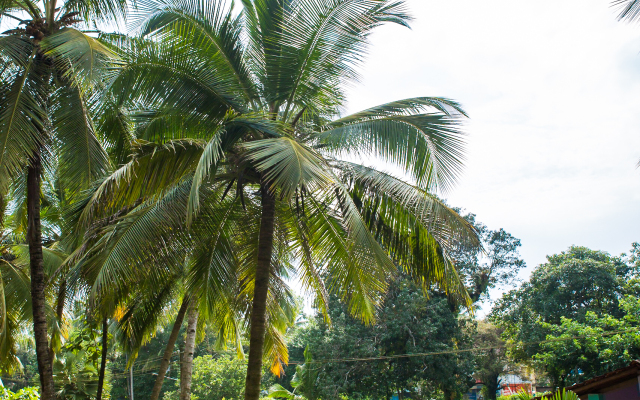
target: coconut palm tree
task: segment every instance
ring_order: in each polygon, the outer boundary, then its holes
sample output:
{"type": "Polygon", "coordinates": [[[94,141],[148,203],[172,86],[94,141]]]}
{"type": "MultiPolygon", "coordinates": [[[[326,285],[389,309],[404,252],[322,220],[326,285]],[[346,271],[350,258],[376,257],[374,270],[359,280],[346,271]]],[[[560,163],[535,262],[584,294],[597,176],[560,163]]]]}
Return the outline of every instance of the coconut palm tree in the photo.
{"type": "Polygon", "coordinates": [[[0,37],[1,88],[0,93],[0,193],[5,193],[10,184],[21,177],[26,176],[28,227],[27,237],[30,257],[30,273],[34,334],[41,387],[41,399],[53,399],[52,369],[47,334],[47,320],[45,314],[45,289],[40,214],[40,191],[43,169],[59,167],[63,190],[69,197],[107,171],[109,162],[105,152],[96,137],[91,120],[91,86],[100,79],[95,69],[109,58],[110,52],[95,39],[74,27],[89,26],[97,21],[112,20],[124,14],[126,2],[122,0],[87,1],[77,0],[35,2],[31,0],[3,0],[0,4],[1,24],[14,26],[0,37]]]}
{"type": "MultiPolygon", "coordinates": [[[[33,322],[32,303],[30,292],[30,255],[26,237],[28,226],[26,192],[26,177],[21,177],[9,197],[10,210],[3,231],[3,238],[0,243],[0,300],[5,306],[0,315],[3,321],[0,330],[0,341],[4,349],[0,352],[0,368],[9,373],[17,360],[15,356],[15,336],[24,332],[28,324],[33,322]]],[[[69,299],[67,283],[63,265],[69,254],[68,248],[64,242],[65,229],[62,214],[64,200],[55,175],[45,172],[40,198],[41,202],[40,217],[42,225],[43,248],[42,246],[44,278],[47,282],[45,295],[48,300],[45,307],[50,338],[49,354],[51,358],[60,350],[68,329],[65,313],[65,305],[69,299]]]]}
{"type": "MultiPolygon", "coordinates": [[[[384,22],[406,26],[410,20],[403,1],[379,0],[242,0],[243,11],[236,16],[225,1],[140,1],[133,22],[143,37],[136,40],[117,39],[124,63],[108,83],[116,103],[131,112],[141,132],[135,157],[100,183],[86,203],[79,220],[87,226],[90,222],[146,203],[164,206],[163,230],[148,225],[143,234],[131,235],[130,258],[157,252],[160,235],[170,235],[176,225],[209,225],[209,247],[216,250],[218,268],[230,263],[218,260],[238,258],[238,274],[245,296],[250,297],[249,322],[249,352],[245,399],[258,400],[270,302],[275,285],[290,273],[299,277],[305,289],[316,294],[318,307],[325,309],[327,292],[339,293],[354,313],[369,323],[398,264],[427,288],[436,283],[449,292],[453,299],[469,305],[469,299],[448,254],[458,241],[478,245],[474,229],[434,195],[452,186],[462,167],[464,140],[459,121],[467,115],[456,102],[442,98],[419,97],[393,102],[341,117],[345,85],[358,79],[357,69],[366,54],[369,33],[384,22]],[[376,161],[396,170],[399,177],[372,166],[376,161]],[[211,218],[217,223],[201,223],[211,218]]],[[[127,276],[124,266],[103,269],[105,277],[127,276]]]]}

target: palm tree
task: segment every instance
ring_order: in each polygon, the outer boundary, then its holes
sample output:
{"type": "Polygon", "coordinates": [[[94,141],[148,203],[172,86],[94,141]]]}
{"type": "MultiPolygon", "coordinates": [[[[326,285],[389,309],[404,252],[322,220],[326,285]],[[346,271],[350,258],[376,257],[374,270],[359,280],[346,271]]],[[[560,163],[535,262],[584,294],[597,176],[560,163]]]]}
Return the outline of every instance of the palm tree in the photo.
{"type": "Polygon", "coordinates": [[[94,22],[113,19],[124,14],[126,4],[125,0],[109,0],[97,2],[84,0],[63,1],[47,0],[41,3],[28,0],[5,0],[0,3],[0,22],[7,24],[14,23],[14,27],[0,36],[1,87],[0,92],[0,193],[5,193],[10,184],[26,176],[28,228],[27,236],[30,258],[30,275],[34,334],[41,387],[41,399],[53,399],[52,365],[49,350],[45,309],[45,286],[40,215],[40,195],[43,170],[59,166],[61,182],[66,196],[73,197],[76,192],[107,171],[109,162],[105,152],[96,137],[91,120],[91,86],[101,78],[94,70],[109,58],[110,52],[95,39],[72,27],[80,24],[81,20],[94,22]]]}
{"type": "MultiPolygon", "coordinates": [[[[447,253],[460,241],[478,245],[474,229],[433,194],[452,186],[461,169],[465,142],[458,126],[465,113],[457,103],[448,99],[421,97],[392,102],[341,118],[339,111],[344,102],[343,86],[358,79],[357,69],[366,52],[368,35],[376,27],[387,22],[407,25],[409,20],[403,1],[377,0],[242,0],[243,12],[236,17],[224,1],[146,1],[139,3],[134,22],[143,36],[140,40],[118,41],[124,63],[109,83],[116,103],[132,112],[144,139],[132,160],[103,181],[88,200],[80,218],[85,224],[140,204],[161,204],[165,209],[164,229],[144,229],[147,237],[135,236],[136,249],[145,255],[157,250],[158,236],[171,234],[174,225],[186,223],[189,228],[213,217],[217,224],[210,224],[209,245],[220,258],[238,259],[238,275],[245,295],[251,298],[249,325],[250,340],[245,399],[258,400],[265,343],[273,289],[290,273],[298,275],[307,290],[315,293],[319,308],[326,308],[327,291],[338,292],[349,305],[352,313],[370,323],[390,279],[399,265],[427,288],[437,283],[458,301],[469,305],[469,298],[447,253]],[[369,158],[388,164],[402,173],[404,179],[355,161],[369,158]],[[165,199],[173,195],[171,206],[165,199]]],[[[119,275],[113,267],[110,278],[119,275]]]]}

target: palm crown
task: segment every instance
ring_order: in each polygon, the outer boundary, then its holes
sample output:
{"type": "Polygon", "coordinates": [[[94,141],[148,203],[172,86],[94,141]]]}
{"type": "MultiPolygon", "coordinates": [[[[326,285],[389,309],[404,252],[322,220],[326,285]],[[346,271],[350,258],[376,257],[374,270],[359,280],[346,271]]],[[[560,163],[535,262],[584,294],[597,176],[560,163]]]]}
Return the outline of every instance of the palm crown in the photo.
{"type": "Polygon", "coordinates": [[[368,34],[385,21],[405,25],[410,21],[402,1],[374,0],[245,0],[239,16],[224,1],[147,1],[138,4],[132,20],[143,36],[138,39],[108,37],[113,49],[119,49],[122,65],[112,71],[109,86],[116,113],[129,129],[134,157],[98,184],[83,206],[78,220],[86,227],[93,221],[118,213],[122,215],[80,266],[94,273],[94,292],[108,291],[113,282],[125,282],[132,265],[143,265],[158,254],[158,243],[162,243],[162,254],[180,262],[184,247],[174,244],[186,237],[193,252],[188,258],[187,284],[197,286],[200,298],[216,299],[226,282],[239,280],[242,294],[250,299],[250,350],[246,399],[256,398],[269,308],[284,277],[293,272],[299,276],[305,288],[316,293],[319,307],[324,308],[327,290],[342,294],[354,315],[370,322],[390,278],[400,266],[426,287],[436,282],[459,301],[468,303],[468,297],[447,254],[456,243],[478,244],[473,228],[432,193],[452,185],[461,169],[464,140],[458,124],[465,114],[457,103],[443,98],[414,98],[385,104],[343,118],[338,115],[344,100],[343,85],[358,79],[357,69],[366,53],[368,34]],[[369,157],[384,161],[403,172],[413,183],[350,160],[369,157]]]}

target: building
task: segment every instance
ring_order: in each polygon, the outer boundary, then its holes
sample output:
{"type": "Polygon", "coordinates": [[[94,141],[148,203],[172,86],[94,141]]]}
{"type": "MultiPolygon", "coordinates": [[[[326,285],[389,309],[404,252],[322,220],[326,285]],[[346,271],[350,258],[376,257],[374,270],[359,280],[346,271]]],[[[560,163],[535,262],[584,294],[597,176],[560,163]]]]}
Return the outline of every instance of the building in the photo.
{"type": "Polygon", "coordinates": [[[621,368],[611,372],[588,380],[582,383],[566,388],[576,393],[581,400],[640,400],[640,360],[635,360],[629,366],[621,368]]]}

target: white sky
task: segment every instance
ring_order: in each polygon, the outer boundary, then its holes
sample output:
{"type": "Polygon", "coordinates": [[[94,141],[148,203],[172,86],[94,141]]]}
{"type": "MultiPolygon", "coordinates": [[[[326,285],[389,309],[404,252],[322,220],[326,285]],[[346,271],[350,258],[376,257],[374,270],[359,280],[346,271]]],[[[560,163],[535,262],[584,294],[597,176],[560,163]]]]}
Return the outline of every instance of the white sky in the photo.
{"type": "Polygon", "coordinates": [[[466,127],[469,137],[467,168],[457,187],[445,196],[450,204],[477,214],[479,220],[493,229],[504,228],[522,241],[521,254],[529,266],[521,277],[526,279],[534,267],[545,261],[545,256],[563,251],[573,244],[604,250],[616,255],[629,250],[633,241],[640,241],[640,170],[635,168],[640,156],[640,25],[617,22],[616,11],[609,6],[609,0],[540,0],[532,2],[513,0],[406,0],[415,19],[411,30],[396,26],[381,27],[372,37],[372,50],[364,67],[362,83],[349,92],[349,112],[394,100],[418,96],[444,96],[461,102],[471,117],[466,127]]]}

